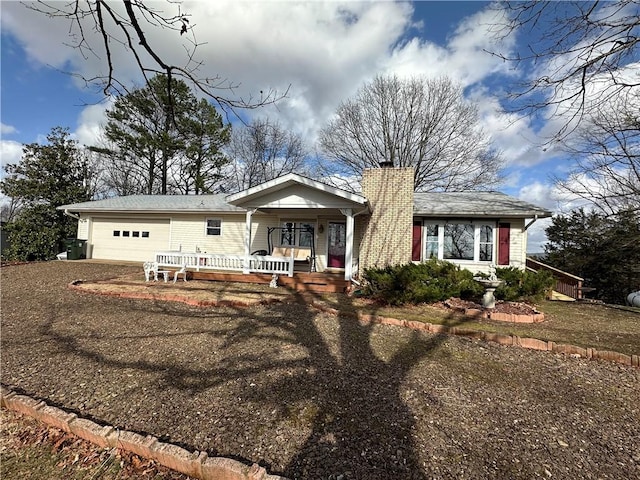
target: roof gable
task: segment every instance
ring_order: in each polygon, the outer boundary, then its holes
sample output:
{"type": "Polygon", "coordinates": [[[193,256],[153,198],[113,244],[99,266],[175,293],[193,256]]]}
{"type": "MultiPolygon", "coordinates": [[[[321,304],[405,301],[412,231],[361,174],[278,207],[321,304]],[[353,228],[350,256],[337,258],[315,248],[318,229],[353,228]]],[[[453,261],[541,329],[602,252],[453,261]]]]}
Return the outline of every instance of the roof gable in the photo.
{"type": "Polygon", "coordinates": [[[246,208],[336,208],[351,207],[355,205],[365,206],[367,202],[365,197],[296,174],[290,173],[235,194],[229,195],[225,198],[230,204],[246,208]]]}

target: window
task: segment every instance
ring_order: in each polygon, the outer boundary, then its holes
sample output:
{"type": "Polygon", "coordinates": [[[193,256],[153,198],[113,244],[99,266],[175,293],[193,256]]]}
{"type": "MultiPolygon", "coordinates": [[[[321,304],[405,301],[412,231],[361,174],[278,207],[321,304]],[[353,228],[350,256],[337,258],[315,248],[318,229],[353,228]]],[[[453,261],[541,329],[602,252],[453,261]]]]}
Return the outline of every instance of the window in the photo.
{"type": "Polygon", "coordinates": [[[207,219],[206,222],[206,235],[213,235],[217,236],[221,235],[221,219],[207,219]]]}
{"type": "Polygon", "coordinates": [[[133,231],[132,234],[133,237],[139,238],[140,234],[140,232],[138,231],[133,231]]]}
{"type": "Polygon", "coordinates": [[[439,258],[439,225],[435,224],[426,224],[426,252],[425,259],[435,258],[439,258]]]}
{"type": "Polygon", "coordinates": [[[122,234],[123,237],[128,237],[130,236],[130,232],[128,231],[123,231],[122,234]]]}
{"type": "Polygon", "coordinates": [[[314,230],[314,224],[306,223],[300,223],[298,227],[302,229],[297,233],[299,233],[298,238],[298,246],[303,247],[311,247],[313,238],[314,230]]]}
{"type": "Polygon", "coordinates": [[[442,221],[426,223],[424,227],[425,235],[424,246],[425,252],[424,259],[435,258],[454,261],[465,261],[488,262],[493,261],[494,241],[494,233],[495,229],[493,225],[466,222],[456,223],[442,221]]]}
{"type": "Polygon", "coordinates": [[[147,231],[143,231],[141,236],[143,237],[141,238],[149,238],[149,232],[147,231]]]}
{"type": "Polygon", "coordinates": [[[480,228],[479,253],[479,261],[493,261],[493,227],[486,225],[481,225],[480,228]]]}
{"type": "Polygon", "coordinates": [[[286,246],[311,247],[315,230],[315,223],[305,222],[283,222],[281,226],[282,228],[280,238],[280,246],[286,246]]]}
{"type": "Polygon", "coordinates": [[[462,260],[474,260],[474,226],[469,224],[445,224],[444,229],[444,247],[443,258],[449,260],[449,259],[462,260]]]}
{"type": "Polygon", "coordinates": [[[281,246],[290,246],[295,245],[295,223],[291,222],[287,222],[282,224],[281,237],[281,246]]]}
{"type": "Polygon", "coordinates": [[[115,237],[119,237],[120,235],[120,231],[116,230],[113,231],[113,236],[115,237]]]}

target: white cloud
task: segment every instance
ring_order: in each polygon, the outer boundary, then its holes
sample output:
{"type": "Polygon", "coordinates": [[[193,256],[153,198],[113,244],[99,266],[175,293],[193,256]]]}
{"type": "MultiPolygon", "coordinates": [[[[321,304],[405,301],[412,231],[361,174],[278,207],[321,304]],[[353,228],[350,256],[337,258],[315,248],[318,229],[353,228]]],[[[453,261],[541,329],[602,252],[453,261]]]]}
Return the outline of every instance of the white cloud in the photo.
{"type": "Polygon", "coordinates": [[[100,139],[102,126],[106,123],[106,116],[105,111],[113,105],[113,99],[100,104],[87,106],[82,111],[79,117],[78,125],[74,133],[74,137],[80,144],[90,146],[97,145],[100,139]]]}
{"type": "MultiPolygon", "coordinates": [[[[550,183],[546,184],[538,181],[534,181],[520,188],[517,197],[520,199],[549,210],[555,215],[561,215],[566,214],[577,208],[583,207],[587,209],[592,207],[584,199],[561,190],[555,185],[550,183]]],[[[528,230],[528,253],[543,252],[543,246],[547,240],[544,230],[551,224],[551,218],[546,219],[540,219],[533,223],[528,230]]]]}
{"type": "Polygon", "coordinates": [[[0,134],[3,135],[7,135],[15,133],[17,133],[17,129],[11,125],[7,125],[3,123],[0,123],[0,134]]]}
{"type": "Polygon", "coordinates": [[[22,150],[23,146],[21,143],[9,140],[0,140],[0,156],[2,163],[2,168],[0,172],[1,177],[4,178],[5,174],[4,167],[9,164],[15,164],[19,162],[22,156],[22,150]]]}
{"type": "MultiPolygon", "coordinates": [[[[558,202],[555,189],[552,185],[544,184],[540,182],[533,182],[521,188],[517,196],[522,200],[547,209],[556,213],[558,206],[558,202]]],[[[544,245],[547,241],[545,230],[551,223],[551,218],[537,220],[531,225],[527,231],[527,253],[539,253],[544,251],[544,245]]]]}
{"type": "MultiPolygon", "coordinates": [[[[468,86],[497,71],[505,73],[505,64],[482,50],[490,47],[493,40],[489,34],[495,11],[482,11],[465,20],[450,37],[448,45],[440,46],[407,36],[416,26],[412,17],[413,9],[410,3],[385,2],[295,2],[184,1],[179,8],[188,14],[199,44],[195,57],[205,61],[198,71],[201,76],[219,77],[224,87],[226,78],[236,86],[233,91],[221,89],[220,95],[248,98],[268,91],[288,92],[288,97],[274,106],[246,113],[248,117],[267,115],[279,120],[283,125],[305,135],[310,143],[314,141],[318,131],[335,111],[339,102],[351,96],[362,84],[380,73],[439,76],[445,74],[468,86]]],[[[62,47],[62,42],[72,43],[75,39],[69,36],[69,23],[60,19],[52,20],[19,4],[3,3],[2,26],[20,40],[33,62],[50,64],[59,68],[78,70],[88,78],[105,71],[105,60],[100,50],[102,39],[90,28],[83,29],[89,45],[95,47],[95,54],[81,55],[81,50],[62,47]]],[[[151,46],[161,46],[163,56],[181,64],[189,34],[182,36],[168,29],[144,28],[151,46]]],[[[142,84],[131,55],[112,42],[114,64],[122,82],[142,84]]],[[[177,13],[177,4],[163,2],[153,6],[172,14],[177,13]]]]}
{"type": "Polygon", "coordinates": [[[69,40],[69,24],[61,18],[51,18],[27,8],[26,4],[35,8],[35,2],[2,2],[2,14],[1,18],[3,33],[10,33],[16,37],[23,46],[29,58],[36,65],[49,65],[60,68],[72,59],[77,56],[77,52],[67,48],[61,48],[61,43],[69,40]]]}
{"type": "MultiPolygon", "coordinates": [[[[501,91],[484,83],[494,75],[513,76],[510,66],[484,50],[507,52],[514,48],[515,37],[509,37],[498,46],[491,31],[496,22],[496,10],[483,10],[465,19],[449,37],[446,44],[439,45],[414,36],[416,30],[411,3],[385,2],[284,2],[222,1],[184,1],[179,8],[189,14],[198,44],[197,57],[205,61],[198,72],[201,76],[218,76],[221,80],[228,79],[237,87],[233,90],[219,90],[222,96],[238,95],[244,98],[274,89],[282,93],[289,88],[288,97],[275,105],[243,113],[247,118],[268,116],[305,137],[309,145],[313,145],[319,130],[336,110],[339,102],[352,96],[361,85],[378,74],[395,73],[401,76],[425,75],[432,77],[448,75],[468,89],[471,99],[478,104],[483,124],[504,156],[508,166],[516,168],[542,165],[557,153],[541,147],[540,131],[526,115],[504,114],[500,100],[501,91]]],[[[61,42],[68,41],[69,22],[52,20],[12,2],[2,2],[2,28],[17,37],[34,63],[46,63],[61,68],[75,68],[89,78],[104,71],[104,59],[93,55],[83,58],[78,50],[63,47],[61,42]]],[[[145,28],[150,45],[162,48],[162,55],[177,62],[183,57],[186,37],[169,30],[145,28]]],[[[95,144],[106,105],[87,106],[79,116],[75,136],[83,144],[95,144]]],[[[113,59],[122,82],[142,84],[130,54],[116,48],[113,59]]],[[[541,183],[528,186],[520,193],[534,202],[555,210],[548,197],[542,194],[541,183]]],[[[101,40],[92,29],[85,29],[90,44],[99,48],[101,40]]],[[[153,5],[173,14],[177,12],[177,4],[162,2],[153,5]]],[[[529,179],[513,171],[510,181],[516,188],[529,179]]]]}
{"type": "Polygon", "coordinates": [[[547,242],[547,239],[545,231],[551,224],[551,218],[546,218],[544,219],[539,219],[532,224],[527,231],[527,253],[530,254],[544,252],[544,246],[547,242]]]}

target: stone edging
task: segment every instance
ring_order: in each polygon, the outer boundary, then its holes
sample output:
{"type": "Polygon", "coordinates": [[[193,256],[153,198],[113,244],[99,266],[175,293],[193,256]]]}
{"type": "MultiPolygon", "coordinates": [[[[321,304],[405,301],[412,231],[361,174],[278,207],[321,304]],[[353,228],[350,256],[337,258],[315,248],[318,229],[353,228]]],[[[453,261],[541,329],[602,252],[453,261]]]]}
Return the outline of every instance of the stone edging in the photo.
{"type": "Polygon", "coordinates": [[[282,303],[282,300],[277,298],[271,299],[250,301],[228,300],[196,300],[187,296],[160,294],[156,295],[151,293],[133,292],[108,292],[96,290],[89,288],[82,288],[80,285],[86,280],[75,280],[68,284],[68,288],[85,293],[90,293],[96,295],[131,299],[142,300],[155,300],[179,302],[190,306],[201,307],[246,307],[282,303]]]}
{"type": "Polygon", "coordinates": [[[171,469],[201,480],[286,480],[285,476],[269,475],[264,468],[255,463],[249,466],[233,459],[221,457],[208,457],[206,452],[191,452],[175,445],[158,441],[156,437],[148,435],[146,437],[133,432],[120,430],[111,426],[102,426],[83,418],[25,395],[19,395],[4,386],[0,386],[0,406],[30,416],[44,423],[75,435],[103,448],[117,448],[154,461],[171,469]]]}
{"type": "MultiPolygon", "coordinates": [[[[348,314],[362,323],[373,323],[403,327],[436,334],[445,334],[462,336],[497,343],[502,345],[523,347],[527,349],[545,351],[590,359],[596,359],[614,362],[629,366],[640,367],[640,355],[628,355],[613,351],[599,350],[592,348],[585,348],[568,344],[559,344],[552,341],[547,341],[526,337],[488,332],[459,327],[454,327],[417,321],[402,320],[394,318],[357,313],[348,314]]],[[[344,313],[315,301],[310,301],[310,305],[317,310],[334,315],[344,315],[344,313]]]]}
{"type": "Polygon", "coordinates": [[[475,318],[483,318],[498,321],[514,323],[536,323],[544,321],[545,315],[541,312],[537,312],[529,314],[516,314],[512,313],[498,312],[491,310],[485,310],[474,308],[457,307],[450,304],[448,300],[443,303],[453,310],[468,316],[475,318]]]}
{"type": "MultiPolygon", "coordinates": [[[[414,330],[427,331],[431,333],[463,336],[510,346],[517,346],[528,349],[545,351],[591,359],[596,359],[614,362],[629,366],[640,367],[640,355],[628,355],[613,351],[585,348],[568,344],[558,344],[552,341],[546,341],[533,338],[502,334],[442,325],[416,321],[411,321],[358,313],[354,313],[349,315],[364,323],[375,323],[410,328],[414,330]]],[[[252,302],[230,301],[198,301],[182,296],[164,296],[161,300],[182,302],[194,306],[222,306],[245,307],[283,302],[279,299],[252,302]]],[[[156,300],[158,296],[142,293],[124,293],[101,292],[89,289],[83,289],[78,286],[84,280],[75,280],[69,284],[69,288],[84,292],[101,295],[127,298],[156,300]]],[[[345,315],[345,313],[316,301],[311,298],[306,298],[307,303],[317,310],[334,315],[345,315]]],[[[497,311],[490,316],[494,320],[519,322],[512,318],[520,315],[500,314],[506,317],[496,318],[497,311]]],[[[463,314],[475,317],[482,315],[481,311],[466,309],[463,314]]],[[[542,313],[541,318],[533,321],[540,321],[545,317],[542,313]]]]}

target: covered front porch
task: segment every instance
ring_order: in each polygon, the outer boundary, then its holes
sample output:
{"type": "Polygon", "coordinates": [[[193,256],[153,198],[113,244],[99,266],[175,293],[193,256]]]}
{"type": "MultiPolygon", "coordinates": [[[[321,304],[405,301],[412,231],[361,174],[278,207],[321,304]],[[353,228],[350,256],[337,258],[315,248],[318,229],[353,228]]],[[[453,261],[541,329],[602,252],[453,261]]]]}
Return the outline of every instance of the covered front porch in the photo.
{"type": "Polygon", "coordinates": [[[341,293],[346,291],[351,283],[345,279],[341,272],[312,272],[296,270],[294,257],[224,255],[174,252],[157,252],[155,259],[161,269],[168,269],[177,270],[186,266],[190,278],[197,280],[268,284],[272,283],[275,279],[277,285],[303,292],[316,292],[341,293]]]}
{"type": "Polygon", "coordinates": [[[306,261],[309,273],[324,272],[343,273],[343,279],[348,282],[352,281],[357,265],[357,246],[355,242],[355,217],[369,212],[367,201],[363,196],[349,192],[294,174],[290,174],[227,197],[227,203],[245,210],[243,274],[268,273],[292,276],[297,264],[306,261]],[[266,234],[267,245],[260,236],[266,234]]]}

